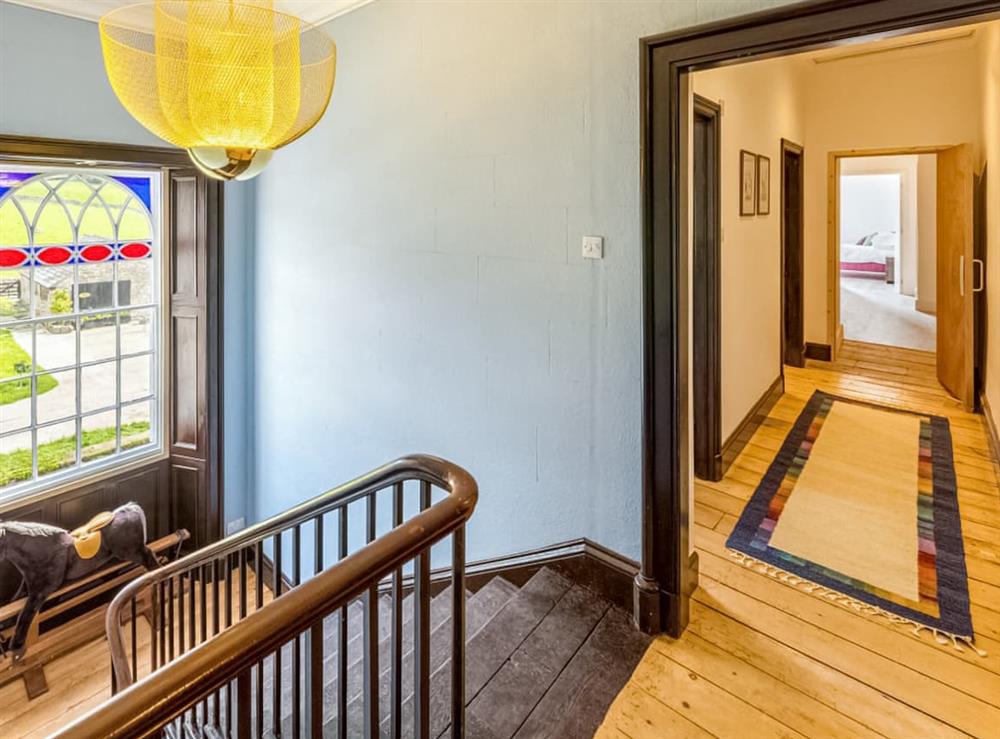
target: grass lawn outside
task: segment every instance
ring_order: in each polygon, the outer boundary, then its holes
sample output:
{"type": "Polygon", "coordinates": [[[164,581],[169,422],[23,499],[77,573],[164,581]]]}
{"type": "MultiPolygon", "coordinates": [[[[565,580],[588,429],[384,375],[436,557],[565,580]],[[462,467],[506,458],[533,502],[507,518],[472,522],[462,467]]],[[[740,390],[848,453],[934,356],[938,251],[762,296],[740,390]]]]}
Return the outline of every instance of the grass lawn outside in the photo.
{"type": "MultiPolygon", "coordinates": [[[[75,463],[76,443],[76,436],[66,436],[38,445],[38,470],[40,476],[71,466],[75,463]]],[[[31,479],[32,461],[31,448],[0,454],[0,488],[13,483],[31,479]]],[[[116,429],[112,426],[82,431],[82,455],[84,463],[115,452],[116,429]]],[[[122,425],[122,450],[129,449],[148,443],[150,439],[148,432],[150,427],[149,421],[138,421],[122,425]]]]}
{"type": "MultiPolygon", "coordinates": [[[[31,396],[31,379],[27,378],[15,381],[2,382],[7,378],[25,374],[24,367],[30,372],[31,358],[15,340],[10,330],[0,328],[0,406],[9,404],[31,396]]],[[[59,384],[50,374],[39,374],[37,378],[38,388],[38,394],[41,395],[55,388],[59,384]]],[[[44,369],[38,366],[40,372],[44,369]]]]}

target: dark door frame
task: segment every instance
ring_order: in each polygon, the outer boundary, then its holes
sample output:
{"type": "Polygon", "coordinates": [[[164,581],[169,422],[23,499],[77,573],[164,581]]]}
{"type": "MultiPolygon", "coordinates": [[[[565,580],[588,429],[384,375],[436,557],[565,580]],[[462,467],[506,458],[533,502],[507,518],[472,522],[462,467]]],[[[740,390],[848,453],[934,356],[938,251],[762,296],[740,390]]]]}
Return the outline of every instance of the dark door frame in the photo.
{"type": "MultiPolygon", "coordinates": [[[[693,114],[708,121],[710,139],[705,165],[709,171],[707,186],[710,190],[707,219],[704,225],[707,231],[705,243],[693,242],[692,286],[693,316],[692,351],[694,431],[693,442],[695,474],[702,479],[717,480],[722,477],[721,378],[721,147],[721,105],[701,96],[693,95],[693,114]]],[[[694,177],[694,188],[700,185],[694,177]]],[[[692,160],[693,172],[696,165],[692,160]]]]}
{"type": "Polygon", "coordinates": [[[813,0],[640,40],[640,155],[643,258],[643,343],[642,562],[634,587],[635,619],[642,630],[680,635],[688,623],[689,597],[697,582],[697,561],[690,538],[689,399],[689,260],[687,215],[689,166],[686,139],[691,112],[689,72],[725,65],[844,44],[852,39],[889,37],[921,29],[959,25],[1000,16],[1000,0],[813,0]]]}
{"type": "Polygon", "coordinates": [[[783,376],[785,364],[797,367],[804,367],[804,334],[803,289],[804,272],[803,268],[804,246],[804,148],[798,144],[783,138],[781,142],[781,212],[780,231],[781,253],[781,364],[783,376]],[[797,180],[797,190],[799,199],[798,234],[798,248],[800,255],[797,273],[793,275],[788,274],[787,256],[788,252],[786,221],[785,215],[788,202],[788,184],[786,180],[785,161],[789,153],[799,158],[799,172],[797,180]],[[790,311],[787,292],[790,280],[798,284],[798,311],[790,311]],[[796,338],[793,346],[789,346],[789,325],[793,321],[797,325],[796,338]]]}
{"type": "Polygon", "coordinates": [[[167,385],[161,403],[167,418],[166,435],[162,442],[166,456],[144,465],[133,465],[119,476],[112,471],[98,480],[84,480],[68,489],[18,505],[16,500],[6,507],[3,517],[46,522],[67,527],[83,524],[87,518],[118,503],[118,495],[137,496],[136,486],[148,486],[154,478],[159,491],[156,513],[150,512],[151,539],[183,526],[190,531],[194,548],[224,537],[223,446],[223,185],[195,171],[186,153],[181,149],[31,137],[0,134],[0,160],[51,165],[88,163],[97,166],[126,166],[163,170],[163,190],[168,190],[171,212],[163,214],[163,243],[171,248],[164,277],[169,287],[163,308],[168,322],[165,345],[167,385]],[[182,191],[188,218],[175,229],[182,191]],[[184,260],[176,255],[181,248],[186,250],[184,260]]]}

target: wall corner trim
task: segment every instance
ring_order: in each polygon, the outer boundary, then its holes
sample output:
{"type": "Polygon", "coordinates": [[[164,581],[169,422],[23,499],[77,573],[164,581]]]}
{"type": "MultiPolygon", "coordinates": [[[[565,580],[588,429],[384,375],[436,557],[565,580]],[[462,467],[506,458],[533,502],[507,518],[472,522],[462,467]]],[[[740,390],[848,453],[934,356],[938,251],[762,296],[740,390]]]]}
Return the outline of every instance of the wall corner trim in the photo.
{"type": "Polygon", "coordinates": [[[996,469],[1000,470],[1000,435],[986,393],[984,392],[980,394],[980,402],[987,431],[992,460],[996,469]]]}
{"type": "Polygon", "coordinates": [[[755,403],[725,442],[722,449],[721,479],[729,468],[745,447],[766,418],[773,407],[784,393],[784,376],[782,372],[755,403]]]}
{"type": "Polygon", "coordinates": [[[832,361],[832,349],[831,345],[822,343],[806,342],[804,349],[805,358],[822,361],[832,361]]]}

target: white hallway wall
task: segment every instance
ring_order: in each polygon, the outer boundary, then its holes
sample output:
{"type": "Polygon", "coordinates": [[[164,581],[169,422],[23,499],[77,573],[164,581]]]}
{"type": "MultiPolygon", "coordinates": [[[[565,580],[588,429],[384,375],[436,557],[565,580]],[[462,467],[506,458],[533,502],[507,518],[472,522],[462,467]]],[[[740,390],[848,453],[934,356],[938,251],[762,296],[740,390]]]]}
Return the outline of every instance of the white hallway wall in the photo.
{"type": "Polygon", "coordinates": [[[805,179],[805,337],[809,342],[830,343],[833,337],[827,336],[827,152],[855,149],[897,148],[972,143],[978,153],[981,139],[981,64],[977,38],[967,38],[916,48],[812,65],[805,87],[806,135],[805,179]]]}
{"type": "Polygon", "coordinates": [[[640,544],[641,381],[638,39],[643,36],[766,6],[757,2],[542,2],[408,3],[379,0],[328,25],[339,46],[338,82],[330,110],[314,131],[279,153],[258,182],[256,290],[256,511],[262,517],[405,452],[426,451],[449,457],[469,468],[481,483],[481,500],[468,537],[473,560],[585,536],[637,558],[640,544]],[[582,261],[579,240],[586,234],[605,236],[605,260],[582,261]]]}
{"type": "MultiPolygon", "coordinates": [[[[166,145],[138,124],[117,101],[104,72],[97,24],[0,2],[0,133],[31,136],[148,145],[166,145]]],[[[252,409],[247,401],[250,384],[250,333],[248,329],[252,259],[252,184],[228,184],[225,189],[224,231],[226,244],[224,313],[225,327],[225,468],[224,472],[225,502],[228,521],[250,515],[251,469],[247,463],[252,409]]]]}
{"type": "Polygon", "coordinates": [[[781,138],[801,144],[805,136],[801,89],[805,66],[802,60],[781,58],[744,66],[731,66],[693,74],[693,91],[722,105],[720,183],[722,233],[721,292],[721,364],[722,376],[721,419],[723,439],[729,436],[781,373],[780,323],[781,319],[781,236],[781,138]],[[741,149],[770,158],[771,204],[769,215],[739,216],[740,153],[741,149]]]}

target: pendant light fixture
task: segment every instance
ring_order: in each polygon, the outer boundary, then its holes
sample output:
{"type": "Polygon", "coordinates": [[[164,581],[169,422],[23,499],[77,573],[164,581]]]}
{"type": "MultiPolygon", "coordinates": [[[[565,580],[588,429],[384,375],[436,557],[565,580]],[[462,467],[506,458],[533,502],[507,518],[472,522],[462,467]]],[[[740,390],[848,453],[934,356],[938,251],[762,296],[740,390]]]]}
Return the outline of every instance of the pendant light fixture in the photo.
{"type": "Polygon", "coordinates": [[[253,178],[268,164],[273,151],[303,135],[319,121],[328,105],[335,77],[336,45],[323,31],[291,15],[275,11],[272,0],[156,0],[123,7],[107,13],[99,23],[105,66],[110,83],[121,103],[141,124],[162,139],[186,149],[195,165],[208,176],[224,180],[253,178]]]}

